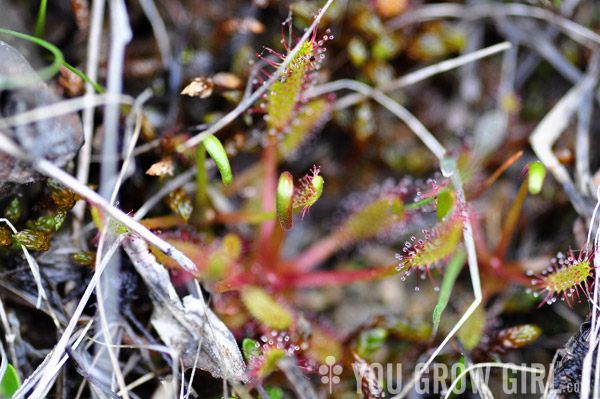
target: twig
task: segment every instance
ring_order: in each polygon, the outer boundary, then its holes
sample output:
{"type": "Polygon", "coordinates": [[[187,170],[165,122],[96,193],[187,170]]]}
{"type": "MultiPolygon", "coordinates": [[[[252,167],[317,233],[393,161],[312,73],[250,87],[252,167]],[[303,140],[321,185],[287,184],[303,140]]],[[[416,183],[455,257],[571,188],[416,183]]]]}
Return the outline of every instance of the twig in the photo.
{"type": "Polygon", "coordinates": [[[311,25],[300,39],[292,50],[286,57],[277,69],[266,82],[249,97],[244,100],[234,109],[209,128],[193,137],[188,140],[177,148],[178,153],[194,147],[204,140],[208,136],[214,134],[230,123],[246,110],[266,92],[270,87],[280,76],[293,60],[304,44],[313,33],[314,30],[319,23],[325,13],[334,0],[327,0],[327,3],[322,7],[311,25]]]}
{"type": "MultiPolygon", "coordinates": [[[[504,42],[467,54],[440,62],[407,74],[383,86],[376,88],[382,92],[388,92],[400,89],[414,84],[434,76],[454,69],[480,59],[505,51],[511,47],[510,42],[504,42]]],[[[336,111],[353,105],[369,97],[359,93],[353,93],[336,100],[333,107],[336,111]]],[[[337,90],[337,81],[333,81],[307,90],[305,94],[307,98],[313,98],[337,90]]]]}
{"type": "Polygon", "coordinates": [[[391,20],[385,24],[386,29],[396,30],[411,24],[444,18],[474,19],[500,16],[500,15],[532,18],[539,19],[543,21],[554,25],[573,40],[578,42],[583,45],[590,47],[595,47],[591,42],[600,43],[600,35],[587,28],[586,28],[548,10],[540,8],[517,3],[501,4],[482,4],[465,6],[457,4],[443,3],[422,6],[415,10],[406,12],[399,17],[391,20]]]}
{"type": "MultiPolygon", "coordinates": [[[[5,340],[8,345],[13,367],[19,376],[20,376],[18,359],[15,346],[15,339],[18,334],[15,334],[6,314],[2,299],[0,297],[0,320],[2,324],[4,330],[4,334],[5,340]]],[[[0,364],[0,381],[2,381],[4,376],[5,369],[0,364]]],[[[6,357],[4,354],[2,357],[6,357]]]]}
{"type": "Polygon", "coordinates": [[[568,171],[558,160],[552,150],[552,146],[562,133],[567,126],[571,117],[575,112],[585,94],[595,86],[598,80],[598,72],[600,57],[600,53],[596,52],[591,58],[589,71],[581,81],[566,93],[563,97],[542,120],[537,126],[531,135],[529,141],[535,153],[543,164],[547,167],[564,189],[575,209],[579,214],[589,219],[590,215],[590,211],[583,198],[577,193],[568,171]]]}
{"type": "Polygon", "coordinates": [[[591,123],[591,118],[593,107],[593,91],[591,88],[583,95],[577,115],[578,121],[576,134],[575,155],[575,179],[578,191],[583,195],[588,195],[593,194],[593,189],[592,178],[590,172],[590,138],[589,138],[591,123]]]}
{"type": "Polygon", "coordinates": [[[488,367],[493,368],[499,368],[516,371],[522,371],[531,373],[536,374],[543,374],[545,370],[536,368],[523,366],[519,366],[515,364],[509,363],[504,363],[484,362],[470,365],[461,372],[452,382],[449,388],[444,397],[444,399],[448,399],[452,395],[453,391],[456,386],[462,379],[466,374],[474,370],[488,367]]]}
{"type": "MultiPolygon", "coordinates": [[[[90,100],[95,91],[91,83],[86,83],[85,88],[85,96],[86,102],[83,113],[83,128],[84,142],[82,147],[79,152],[77,167],[77,179],[81,184],[86,185],[89,177],[90,161],[92,146],[92,142],[94,118],[94,110],[90,100]]],[[[92,8],[90,28],[87,46],[86,69],[86,75],[93,81],[97,81],[98,73],[99,55],[105,0],[94,0],[92,8]]],[[[73,211],[75,216],[73,234],[74,237],[78,237],[85,211],[85,204],[82,202],[75,204],[73,211]]]]}
{"type": "Polygon", "coordinates": [[[134,102],[134,98],[128,95],[122,94],[118,95],[104,94],[87,95],[63,101],[50,105],[37,107],[28,111],[16,114],[0,119],[0,129],[8,128],[32,123],[52,117],[68,114],[91,107],[96,107],[101,105],[116,104],[125,104],[132,105],[134,102]]]}
{"type": "Polygon", "coordinates": [[[171,55],[172,53],[168,35],[164,23],[156,6],[153,0],[140,0],[140,4],[151,25],[156,39],[164,68],[168,68],[171,62],[171,55]]]}
{"type": "MultiPolygon", "coordinates": [[[[77,326],[78,321],[85,308],[92,294],[107,263],[103,262],[100,268],[96,268],[94,273],[75,310],[70,320],[61,337],[48,356],[44,361],[34,372],[30,378],[30,384],[23,384],[14,394],[13,399],[17,399],[24,398],[26,393],[34,386],[34,392],[27,398],[32,399],[43,398],[50,388],[50,384],[68,357],[65,353],[66,348],[73,332],[77,326]]],[[[122,239],[118,239],[114,244],[110,251],[116,251],[122,239]]]]}
{"type": "Polygon", "coordinates": [[[30,154],[26,153],[11,140],[3,134],[0,134],[0,150],[16,158],[27,161],[32,162],[34,169],[47,176],[53,178],[61,183],[103,210],[111,217],[131,230],[139,235],[175,261],[185,270],[192,273],[197,273],[194,263],[181,252],[171,245],[157,236],[141,224],[120,210],[112,206],[103,198],[97,193],[88,187],[81,184],[72,176],[65,172],[49,161],[44,159],[32,160],[30,154]]]}
{"type": "MultiPolygon", "coordinates": [[[[483,91],[482,79],[482,75],[478,70],[478,62],[470,62],[459,68],[458,73],[458,81],[460,98],[465,105],[474,103],[480,99],[483,91]]],[[[482,47],[484,38],[485,28],[484,24],[480,21],[464,21],[462,25],[464,25],[465,37],[468,38],[464,48],[460,54],[470,53],[482,47]]],[[[470,5],[476,3],[473,1],[469,1],[470,5]]]]}
{"type": "Polygon", "coordinates": [[[8,366],[8,362],[4,346],[1,340],[0,341],[0,381],[2,381],[3,380],[8,366]]]}
{"type": "Polygon", "coordinates": [[[136,212],[133,219],[137,221],[142,219],[150,210],[172,191],[182,186],[192,179],[196,173],[196,166],[193,166],[167,183],[156,193],[151,196],[136,212]]]}
{"type": "Polygon", "coordinates": [[[370,97],[395,115],[407,124],[415,134],[440,161],[445,156],[445,149],[418,119],[398,103],[378,90],[358,81],[347,79],[331,82],[328,86],[329,91],[334,91],[346,89],[352,90],[361,93],[363,96],[370,97]]]}
{"type": "MultiPolygon", "coordinates": [[[[581,392],[580,397],[589,397],[589,390],[591,379],[592,369],[596,372],[595,378],[598,378],[597,372],[599,367],[593,367],[593,357],[597,347],[598,335],[600,328],[600,323],[598,306],[600,305],[599,298],[600,273],[595,273],[594,286],[592,297],[592,312],[588,351],[584,357],[582,364],[581,379],[581,392]]],[[[596,192],[596,203],[590,219],[590,223],[587,240],[587,247],[590,248],[590,239],[596,223],[596,219],[600,206],[600,185],[596,192]]],[[[594,237],[594,243],[593,248],[599,248],[600,242],[600,223],[596,229],[596,233],[594,237]]],[[[600,268],[600,259],[596,256],[594,259],[594,267],[600,268]]],[[[597,397],[599,393],[595,384],[594,389],[594,397],[597,397]]]]}

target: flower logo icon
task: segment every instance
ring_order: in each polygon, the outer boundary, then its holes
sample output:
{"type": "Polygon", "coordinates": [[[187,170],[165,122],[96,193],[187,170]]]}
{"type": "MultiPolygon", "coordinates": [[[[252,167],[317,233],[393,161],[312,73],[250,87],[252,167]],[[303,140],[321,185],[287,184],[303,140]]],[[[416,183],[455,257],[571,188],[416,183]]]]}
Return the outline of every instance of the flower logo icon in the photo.
{"type": "Polygon", "coordinates": [[[318,370],[319,374],[322,375],[321,380],[322,384],[329,384],[329,393],[332,394],[332,385],[340,383],[340,378],[339,376],[342,372],[343,369],[341,365],[336,365],[336,360],[334,356],[328,356],[326,359],[326,365],[321,365],[318,370]]]}

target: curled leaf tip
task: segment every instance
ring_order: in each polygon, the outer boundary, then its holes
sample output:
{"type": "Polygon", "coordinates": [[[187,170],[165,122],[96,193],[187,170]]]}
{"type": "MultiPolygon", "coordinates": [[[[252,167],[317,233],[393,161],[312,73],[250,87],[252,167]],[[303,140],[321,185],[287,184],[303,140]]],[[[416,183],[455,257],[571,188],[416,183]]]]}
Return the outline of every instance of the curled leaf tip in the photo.
{"type": "Polygon", "coordinates": [[[542,188],[543,183],[546,175],[546,169],[542,163],[538,161],[530,163],[527,167],[528,171],[528,187],[530,194],[534,195],[540,193],[542,188]]]}
{"type": "Polygon", "coordinates": [[[293,208],[294,186],[292,175],[286,171],[281,174],[279,179],[276,197],[276,205],[278,218],[281,225],[284,230],[288,230],[292,228],[293,222],[293,208]]]}
{"type": "Polygon", "coordinates": [[[204,139],[202,143],[205,147],[208,153],[215,162],[220,173],[222,178],[223,184],[227,185],[231,184],[232,180],[232,172],[230,164],[225,150],[222,144],[216,136],[210,135],[204,139]]]}

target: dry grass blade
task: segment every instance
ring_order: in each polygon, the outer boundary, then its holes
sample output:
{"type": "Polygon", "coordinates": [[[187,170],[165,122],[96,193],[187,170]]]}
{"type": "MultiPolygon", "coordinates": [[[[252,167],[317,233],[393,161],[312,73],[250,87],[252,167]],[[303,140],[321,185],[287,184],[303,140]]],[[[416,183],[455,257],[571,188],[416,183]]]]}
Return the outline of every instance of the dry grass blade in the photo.
{"type": "Polygon", "coordinates": [[[540,160],[562,185],[577,212],[586,218],[590,218],[589,208],[575,188],[572,180],[566,168],[561,164],[552,150],[553,145],[563,132],[569,122],[571,117],[576,111],[582,100],[589,91],[597,84],[598,78],[598,71],[600,59],[599,53],[595,53],[590,62],[590,69],[583,79],[568,92],[564,96],[540,122],[532,133],[529,140],[534,151],[540,160]]]}
{"type": "MultiPolygon", "coordinates": [[[[473,62],[507,50],[511,48],[511,44],[507,42],[503,42],[498,44],[431,65],[405,75],[381,87],[375,88],[384,93],[400,89],[417,83],[439,74],[450,71],[473,62]]],[[[337,110],[351,106],[360,102],[369,96],[359,93],[353,93],[337,100],[334,104],[333,108],[337,110]]],[[[307,98],[317,97],[333,91],[339,90],[339,84],[335,81],[307,90],[306,95],[307,98]]]]}

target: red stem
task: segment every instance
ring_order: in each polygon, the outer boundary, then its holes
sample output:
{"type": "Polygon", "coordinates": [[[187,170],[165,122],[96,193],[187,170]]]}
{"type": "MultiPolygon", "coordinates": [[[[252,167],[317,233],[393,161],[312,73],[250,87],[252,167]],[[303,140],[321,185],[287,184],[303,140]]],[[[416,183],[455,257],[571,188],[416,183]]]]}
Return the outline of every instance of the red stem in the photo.
{"type": "Polygon", "coordinates": [[[334,233],[319,241],[293,259],[284,263],[288,268],[296,272],[306,272],[314,269],[340,249],[341,245],[341,241],[338,234],[334,233]]]}
{"type": "MultiPolygon", "coordinates": [[[[275,207],[276,181],[277,168],[276,145],[276,138],[270,135],[269,142],[263,152],[262,157],[262,163],[264,167],[262,183],[262,210],[266,212],[270,211],[274,211],[275,207]]],[[[262,265],[268,267],[272,267],[273,263],[273,256],[278,256],[270,253],[271,247],[270,243],[273,231],[275,221],[271,220],[261,224],[258,235],[258,249],[257,247],[258,262],[262,265]]]]}
{"type": "Polygon", "coordinates": [[[347,284],[355,282],[369,281],[390,276],[397,273],[396,268],[397,264],[393,264],[387,266],[372,268],[357,270],[342,270],[320,271],[309,273],[299,273],[282,276],[281,280],[285,287],[311,287],[330,286],[347,284]]]}

